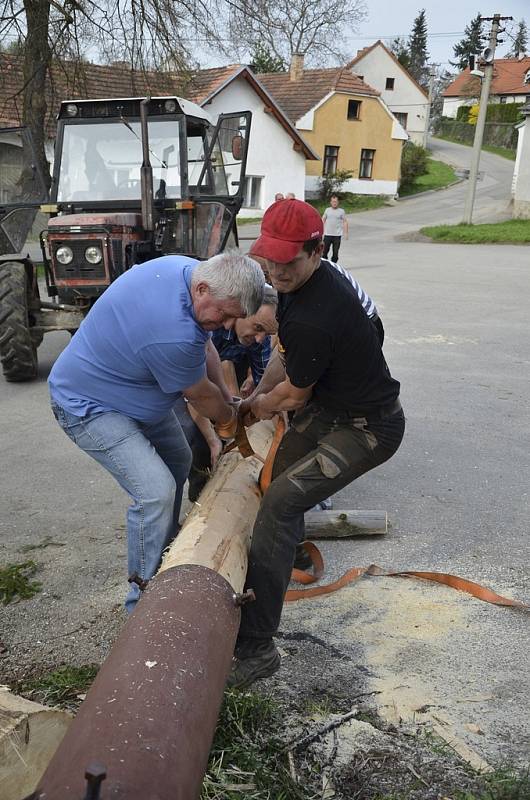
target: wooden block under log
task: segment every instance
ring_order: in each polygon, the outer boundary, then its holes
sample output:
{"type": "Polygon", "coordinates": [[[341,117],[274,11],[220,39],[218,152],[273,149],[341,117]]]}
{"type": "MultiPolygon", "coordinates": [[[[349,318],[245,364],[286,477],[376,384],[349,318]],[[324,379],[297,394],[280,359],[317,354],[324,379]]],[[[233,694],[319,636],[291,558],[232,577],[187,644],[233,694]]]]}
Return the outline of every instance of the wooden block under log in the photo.
{"type": "Polygon", "coordinates": [[[32,792],[63,738],[72,719],[72,714],[57,708],[47,707],[12,694],[2,685],[0,691],[0,797],[4,800],[19,800],[32,792]]]}
{"type": "Polygon", "coordinates": [[[305,514],[305,523],[306,539],[319,539],[348,538],[361,535],[375,535],[386,534],[388,529],[387,515],[386,511],[338,510],[328,510],[324,511],[310,511],[305,514]]]}

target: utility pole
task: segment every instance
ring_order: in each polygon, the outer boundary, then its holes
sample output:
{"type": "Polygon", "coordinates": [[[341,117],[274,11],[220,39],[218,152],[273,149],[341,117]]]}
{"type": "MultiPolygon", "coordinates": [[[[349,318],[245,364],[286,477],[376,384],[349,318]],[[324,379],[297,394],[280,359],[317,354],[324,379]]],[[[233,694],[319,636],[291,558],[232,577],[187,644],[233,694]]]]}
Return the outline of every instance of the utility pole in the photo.
{"type": "Polygon", "coordinates": [[[423,137],[423,147],[427,149],[428,139],[428,134],[430,122],[431,111],[434,87],[434,82],[436,75],[436,67],[440,66],[437,64],[431,64],[431,68],[429,80],[428,93],[428,103],[426,111],[425,126],[423,137]]]}
{"type": "Polygon", "coordinates": [[[479,109],[472,153],[468,187],[464,209],[463,223],[468,224],[472,223],[473,208],[483,139],[485,126],[488,102],[494,68],[494,60],[497,41],[501,21],[514,19],[510,17],[503,17],[498,13],[491,17],[482,17],[482,20],[492,22],[488,48],[483,52],[483,57],[486,62],[482,82],[479,109]]]}

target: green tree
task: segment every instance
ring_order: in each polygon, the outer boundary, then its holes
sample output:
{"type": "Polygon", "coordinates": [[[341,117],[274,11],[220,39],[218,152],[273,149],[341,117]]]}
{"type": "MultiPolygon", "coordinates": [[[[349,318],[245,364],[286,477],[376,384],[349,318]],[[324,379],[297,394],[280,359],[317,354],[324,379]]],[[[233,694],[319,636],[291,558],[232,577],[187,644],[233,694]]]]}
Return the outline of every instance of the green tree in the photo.
{"type": "Polygon", "coordinates": [[[477,55],[482,51],[484,44],[484,37],[482,27],[482,20],[479,12],[464,29],[464,36],[458,43],[453,46],[454,55],[456,60],[448,62],[463,71],[468,65],[470,53],[477,55]]]}
{"type": "Polygon", "coordinates": [[[274,54],[264,45],[257,43],[253,49],[251,56],[252,60],[250,65],[252,70],[256,73],[275,73],[284,72],[286,68],[284,60],[280,57],[274,54]]]}
{"type": "Polygon", "coordinates": [[[391,51],[396,57],[399,62],[404,68],[408,70],[410,66],[410,54],[406,39],[398,36],[389,42],[388,46],[391,51]]]}
{"type": "Polygon", "coordinates": [[[427,63],[429,55],[427,49],[427,26],[425,9],[422,9],[418,14],[413,23],[412,31],[408,41],[408,48],[410,59],[410,63],[408,70],[418,83],[425,86],[428,84],[428,76],[429,72],[427,63]]]}
{"type": "Polygon", "coordinates": [[[512,49],[507,53],[507,57],[517,58],[520,53],[526,53],[528,46],[528,29],[525,21],[523,18],[518,24],[517,32],[513,41],[512,49]]]}

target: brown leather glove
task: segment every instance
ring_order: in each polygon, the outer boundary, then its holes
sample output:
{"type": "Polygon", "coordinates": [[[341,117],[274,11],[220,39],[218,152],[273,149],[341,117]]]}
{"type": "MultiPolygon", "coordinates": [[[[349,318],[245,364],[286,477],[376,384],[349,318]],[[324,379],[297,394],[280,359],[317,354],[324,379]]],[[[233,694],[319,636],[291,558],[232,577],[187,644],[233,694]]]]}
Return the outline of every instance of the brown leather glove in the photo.
{"type": "Polygon", "coordinates": [[[238,416],[237,410],[232,405],[232,416],[230,421],[226,423],[216,423],[214,426],[215,431],[220,438],[224,440],[230,439],[234,438],[237,430],[238,416]]]}

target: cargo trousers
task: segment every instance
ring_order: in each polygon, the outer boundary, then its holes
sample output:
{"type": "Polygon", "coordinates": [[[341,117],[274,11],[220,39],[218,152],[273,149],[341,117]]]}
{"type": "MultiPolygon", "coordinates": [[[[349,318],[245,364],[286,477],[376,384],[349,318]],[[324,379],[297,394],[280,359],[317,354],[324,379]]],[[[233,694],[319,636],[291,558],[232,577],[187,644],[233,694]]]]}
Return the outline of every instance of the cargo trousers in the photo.
{"type": "Polygon", "coordinates": [[[243,606],[238,642],[254,639],[268,639],[276,633],[279,625],[285,593],[288,587],[297,545],[304,539],[304,513],[320,502],[343,488],[360,476],[389,459],[398,450],[404,434],[405,420],[400,404],[396,402],[367,416],[333,413],[313,403],[296,413],[279,447],[274,464],[271,483],[264,496],[254,525],[245,588],[255,590],[256,600],[243,606]]]}

